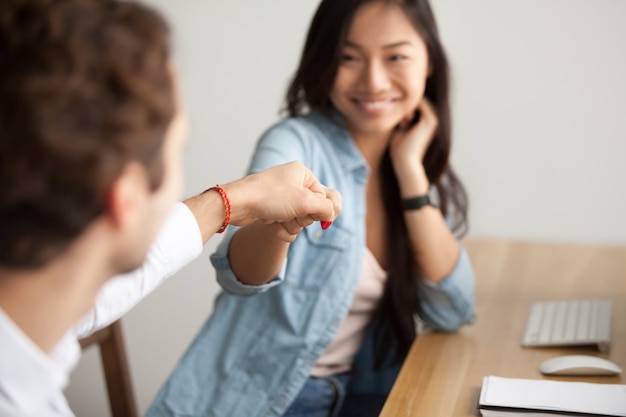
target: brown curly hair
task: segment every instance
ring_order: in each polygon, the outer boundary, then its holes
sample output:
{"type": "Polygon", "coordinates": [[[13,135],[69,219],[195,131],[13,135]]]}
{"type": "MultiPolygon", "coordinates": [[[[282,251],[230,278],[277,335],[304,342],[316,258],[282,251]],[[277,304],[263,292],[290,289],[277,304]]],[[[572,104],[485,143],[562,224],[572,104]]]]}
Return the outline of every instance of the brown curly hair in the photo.
{"type": "Polygon", "coordinates": [[[107,0],[1,0],[0,5],[0,267],[17,268],[34,268],[42,266],[64,251],[89,223],[102,213],[108,188],[129,161],[139,161],[147,168],[153,190],[159,187],[163,174],[162,145],[166,130],[175,112],[174,94],[169,66],[169,29],[158,13],[138,3],[107,0]]]}

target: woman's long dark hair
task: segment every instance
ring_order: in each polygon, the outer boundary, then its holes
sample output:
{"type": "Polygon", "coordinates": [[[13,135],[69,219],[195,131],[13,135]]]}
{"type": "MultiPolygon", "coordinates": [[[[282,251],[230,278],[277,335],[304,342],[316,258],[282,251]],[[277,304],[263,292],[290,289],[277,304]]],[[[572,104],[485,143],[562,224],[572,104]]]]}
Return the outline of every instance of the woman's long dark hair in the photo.
{"type": "MultiPolygon", "coordinates": [[[[431,73],[425,86],[425,95],[434,106],[438,119],[438,129],[427,151],[423,162],[428,179],[437,188],[440,210],[450,222],[453,232],[459,237],[467,232],[467,195],[462,184],[454,173],[449,163],[451,143],[451,121],[449,91],[449,68],[444,49],[440,41],[434,16],[427,0],[323,0],[319,6],[309,29],[299,66],[287,92],[285,109],[289,117],[300,116],[312,110],[329,113],[332,107],[329,97],[340,63],[341,54],[350,27],[358,9],[366,3],[380,1],[401,7],[427,45],[431,73]]],[[[381,165],[381,175],[384,185],[382,195],[389,223],[388,234],[390,261],[390,271],[384,294],[374,315],[376,338],[377,367],[392,352],[393,363],[402,361],[416,335],[413,315],[419,309],[416,277],[419,273],[413,254],[402,210],[399,189],[388,151],[381,165]]]]}

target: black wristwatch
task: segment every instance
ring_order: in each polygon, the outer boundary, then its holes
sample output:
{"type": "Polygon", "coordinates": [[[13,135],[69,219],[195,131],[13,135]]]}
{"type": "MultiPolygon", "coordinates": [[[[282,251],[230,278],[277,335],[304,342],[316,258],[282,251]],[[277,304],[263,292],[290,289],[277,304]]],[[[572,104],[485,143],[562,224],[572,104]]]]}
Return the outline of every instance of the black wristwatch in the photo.
{"type": "Polygon", "coordinates": [[[432,202],[429,193],[425,195],[419,196],[402,200],[403,209],[408,211],[413,210],[418,210],[428,205],[432,206],[436,206],[432,202]]]}

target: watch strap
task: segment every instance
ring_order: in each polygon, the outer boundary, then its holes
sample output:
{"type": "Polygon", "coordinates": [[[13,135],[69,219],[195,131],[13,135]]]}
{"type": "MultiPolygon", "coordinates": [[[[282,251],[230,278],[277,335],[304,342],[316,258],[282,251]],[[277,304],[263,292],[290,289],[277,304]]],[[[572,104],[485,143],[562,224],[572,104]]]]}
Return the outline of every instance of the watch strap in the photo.
{"type": "Polygon", "coordinates": [[[428,205],[433,205],[430,198],[428,194],[419,196],[402,200],[403,210],[418,210],[428,205]]]}

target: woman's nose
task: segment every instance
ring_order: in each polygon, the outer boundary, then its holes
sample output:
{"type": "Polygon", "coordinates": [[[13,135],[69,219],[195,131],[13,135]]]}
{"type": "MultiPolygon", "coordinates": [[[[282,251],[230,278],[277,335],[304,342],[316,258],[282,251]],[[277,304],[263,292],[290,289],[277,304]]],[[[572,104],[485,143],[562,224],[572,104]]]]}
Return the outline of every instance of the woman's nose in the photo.
{"type": "Polygon", "coordinates": [[[360,81],[361,86],[367,89],[368,92],[373,93],[380,91],[384,91],[389,88],[391,84],[388,72],[383,63],[378,60],[369,60],[361,72],[360,81]]]}

